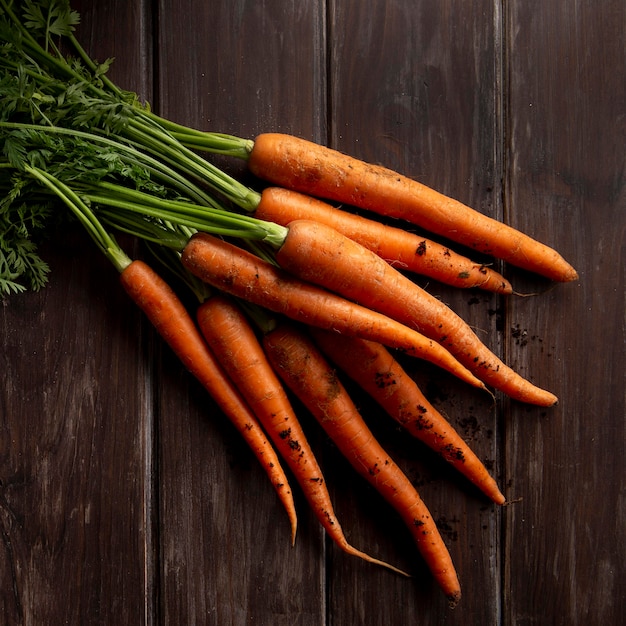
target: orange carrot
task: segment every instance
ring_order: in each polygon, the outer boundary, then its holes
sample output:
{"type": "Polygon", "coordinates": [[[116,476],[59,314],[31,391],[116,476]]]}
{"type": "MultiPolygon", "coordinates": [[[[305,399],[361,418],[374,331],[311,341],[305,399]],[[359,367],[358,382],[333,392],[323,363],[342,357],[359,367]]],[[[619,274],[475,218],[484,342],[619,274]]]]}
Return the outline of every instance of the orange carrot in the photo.
{"type": "Polygon", "coordinates": [[[360,304],[390,317],[438,342],[453,354],[460,362],[480,379],[518,400],[545,406],[554,405],[558,400],[553,394],[537,387],[509,368],[484,345],[466,322],[442,302],[421,288],[369,250],[325,225],[307,220],[291,221],[288,233],[276,255],[279,264],[301,279],[324,287],[360,304]]]}
{"type": "Polygon", "coordinates": [[[390,565],[361,552],[349,544],[335,515],[322,471],[282,386],[268,362],[257,337],[242,311],[234,301],[224,296],[214,296],[203,303],[198,310],[198,323],[207,342],[219,357],[229,375],[255,412],[287,464],[293,472],[316,516],[331,538],[347,553],[398,572],[404,573],[390,565]]]}
{"type": "Polygon", "coordinates": [[[244,438],[267,473],[289,517],[292,533],[292,543],[295,538],[297,519],[291,488],[274,449],[267,439],[257,420],[230,381],[215,357],[211,352],[190,315],[169,285],[144,262],[135,260],[120,273],[121,284],[132,299],[144,312],[159,333],[187,368],[205,388],[244,438]]]}
{"type": "Polygon", "coordinates": [[[418,182],[386,168],[364,162],[329,148],[289,135],[270,133],[257,136],[248,159],[249,169],[256,175],[274,184],[312,195],[367,209],[384,215],[403,219],[483,253],[491,255],[528,270],[558,281],[573,281],[578,276],[574,268],[553,249],[511,227],[489,217],[418,182]]]}
{"type": "Polygon", "coordinates": [[[463,380],[477,387],[484,388],[483,384],[435,341],[426,338],[419,333],[385,316],[358,305],[316,286],[297,279],[283,270],[234,245],[204,233],[197,233],[190,240],[182,253],[182,262],[190,272],[217,289],[310,325],[317,326],[378,341],[390,347],[399,348],[414,356],[427,360],[448,371],[463,380]]]}
{"type": "Polygon", "coordinates": [[[400,228],[396,228],[340,209],[307,195],[279,187],[268,187],[262,191],[258,206],[253,214],[256,218],[288,226],[293,220],[306,219],[324,223],[371,250],[395,267],[422,275],[455,287],[466,288],[477,288],[503,294],[512,294],[511,284],[500,274],[492,269],[477,263],[453,251],[448,247],[400,228]]]}
{"type": "Polygon", "coordinates": [[[418,548],[451,604],[456,604],[461,596],[459,582],[451,557],[428,509],[407,477],[381,446],[365,423],[336,374],[308,337],[300,331],[286,325],[281,325],[264,337],[264,346],[270,361],[285,383],[311,412],[350,463],[397,511],[411,532],[418,548]]]}
{"type": "Polygon", "coordinates": [[[411,434],[434,450],[472,482],[497,504],[504,504],[505,498],[487,469],[453,427],[432,405],[423,394],[416,383],[404,370],[398,361],[379,343],[346,336],[340,336],[316,329],[310,329],[317,345],[335,364],[378,402],[382,408],[411,434]]]}

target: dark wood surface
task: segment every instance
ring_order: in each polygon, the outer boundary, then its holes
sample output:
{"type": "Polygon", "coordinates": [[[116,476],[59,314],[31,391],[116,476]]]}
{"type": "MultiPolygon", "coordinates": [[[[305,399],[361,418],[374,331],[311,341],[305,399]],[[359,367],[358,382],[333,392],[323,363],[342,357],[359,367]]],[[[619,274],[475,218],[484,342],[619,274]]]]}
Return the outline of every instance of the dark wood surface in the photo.
{"type": "MultiPolygon", "coordinates": [[[[618,625],[625,621],[625,272],[626,6],[622,1],[358,1],[298,2],[227,0],[86,0],[74,3],[83,15],[78,37],[96,58],[116,57],[111,77],[149,101],[157,112],[189,125],[250,137],[273,130],[297,134],[397,169],[555,246],[579,271],[580,281],[555,285],[510,267],[502,268],[519,292],[535,296],[502,298],[423,283],[468,320],[507,363],[560,397],[559,406],[549,410],[518,404],[498,395],[496,402],[417,362],[405,362],[430,397],[493,470],[511,503],[499,510],[417,443],[408,440],[359,394],[354,394],[377,435],[417,486],[438,521],[458,569],[465,597],[450,612],[398,519],[352,471],[306,414],[302,415],[330,484],[338,514],[352,543],[413,572],[409,580],[343,555],[327,540],[300,497],[297,545],[290,547],[288,522],[263,472],[231,426],[153,332],[120,289],[115,273],[78,229],[46,246],[53,279],[43,292],[12,297],[1,303],[0,482],[0,622],[7,624],[377,625],[388,624],[618,625]]],[[[220,164],[245,177],[242,165],[222,160],[220,164]]]]}

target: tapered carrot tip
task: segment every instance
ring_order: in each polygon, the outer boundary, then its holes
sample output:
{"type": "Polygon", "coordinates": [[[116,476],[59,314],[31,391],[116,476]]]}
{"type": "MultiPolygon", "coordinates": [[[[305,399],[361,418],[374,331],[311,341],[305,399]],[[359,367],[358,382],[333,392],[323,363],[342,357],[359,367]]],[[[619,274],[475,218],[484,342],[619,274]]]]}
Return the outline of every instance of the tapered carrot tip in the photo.
{"type": "Polygon", "coordinates": [[[448,605],[450,609],[454,609],[457,605],[459,602],[461,598],[461,594],[460,589],[459,591],[454,593],[447,596],[448,601],[448,605]]]}
{"type": "Polygon", "coordinates": [[[544,393],[534,403],[540,406],[544,406],[549,407],[556,406],[558,403],[558,397],[550,392],[545,390],[540,390],[544,393]]]}
{"type": "Polygon", "coordinates": [[[410,578],[410,574],[384,561],[375,558],[359,550],[348,544],[341,547],[348,554],[355,556],[375,565],[379,565],[394,572],[410,578]]]}
{"type": "Polygon", "coordinates": [[[557,253],[558,257],[561,262],[561,268],[560,275],[555,277],[556,280],[560,280],[562,282],[570,282],[578,279],[579,275],[576,269],[557,253]]]}
{"type": "Polygon", "coordinates": [[[494,503],[495,503],[499,505],[503,505],[506,503],[506,499],[504,495],[500,492],[498,490],[498,494],[497,496],[493,498],[494,503]]]}

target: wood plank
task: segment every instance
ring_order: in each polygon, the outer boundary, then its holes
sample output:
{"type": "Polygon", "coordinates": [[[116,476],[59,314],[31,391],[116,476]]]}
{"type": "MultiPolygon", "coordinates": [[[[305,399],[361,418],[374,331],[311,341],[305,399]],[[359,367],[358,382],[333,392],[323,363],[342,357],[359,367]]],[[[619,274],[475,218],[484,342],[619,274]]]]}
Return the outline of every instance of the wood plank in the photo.
{"type": "Polygon", "coordinates": [[[547,2],[507,2],[507,37],[509,44],[507,133],[510,143],[506,216],[516,226],[557,247],[577,267],[581,279],[573,284],[553,286],[520,274],[516,276],[523,292],[541,292],[538,297],[511,300],[507,328],[508,357],[519,369],[554,390],[561,398],[560,406],[548,413],[512,405],[507,416],[507,474],[520,503],[507,509],[506,538],[505,621],[514,624],[621,624],[626,616],[624,581],[625,542],[624,531],[624,416],[626,412],[624,393],[625,352],[624,317],[626,288],[624,246],[626,215],[624,110],[626,104],[624,31],[626,16],[624,2],[584,3],[547,2]]]}
{"type": "MultiPolygon", "coordinates": [[[[46,245],[45,256],[52,268],[51,283],[42,293],[12,296],[0,304],[1,349],[0,360],[3,382],[0,392],[0,605],[4,624],[150,623],[154,590],[151,575],[151,420],[148,369],[144,360],[139,316],[130,308],[111,265],[99,255],[82,230],[75,228],[46,245]]],[[[124,59],[111,74],[121,81],[142,77],[137,84],[145,90],[150,81],[141,49],[141,3],[120,2],[86,8],[80,38],[93,54],[106,54],[113,44],[124,59]]]]}
{"type": "MultiPolygon", "coordinates": [[[[163,619],[168,623],[244,624],[249,623],[320,625],[325,622],[324,535],[300,496],[297,502],[299,515],[297,545],[290,547],[288,519],[260,467],[231,427],[176,363],[162,359],[159,407],[161,534],[163,619]]],[[[319,3],[260,3],[228,0],[205,3],[184,1],[159,3],[159,88],[158,111],[174,120],[203,129],[230,133],[251,138],[265,130],[281,130],[319,139],[324,125],[324,58],[323,5],[319,3]]],[[[213,159],[229,171],[243,175],[245,164],[222,159],[213,159]]]]}
{"type": "MultiPolygon", "coordinates": [[[[369,161],[386,165],[498,218],[500,212],[499,189],[502,163],[499,158],[499,97],[500,29],[497,7],[491,0],[462,5],[453,2],[419,3],[407,1],[388,3],[333,2],[329,20],[332,43],[330,86],[330,141],[334,147],[369,161]]],[[[406,532],[370,489],[353,487],[346,477],[336,488],[342,519],[349,520],[357,546],[377,546],[381,556],[415,573],[412,582],[382,572],[367,570],[352,562],[337,559],[330,574],[330,611],[337,623],[464,623],[471,614],[473,623],[496,624],[500,601],[499,536],[500,511],[473,490],[431,454],[382,423],[382,419],[363,401],[367,416],[378,428],[381,441],[415,484],[438,523],[458,569],[464,596],[458,609],[451,613],[406,532]]],[[[433,403],[445,413],[478,454],[499,474],[498,406],[490,398],[419,363],[404,360],[433,403]]],[[[500,299],[480,292],[461,292],[415,277],[416,282],[443,299],[474,326],[497,353],[500,349],[496,325],[500,299]]]]}

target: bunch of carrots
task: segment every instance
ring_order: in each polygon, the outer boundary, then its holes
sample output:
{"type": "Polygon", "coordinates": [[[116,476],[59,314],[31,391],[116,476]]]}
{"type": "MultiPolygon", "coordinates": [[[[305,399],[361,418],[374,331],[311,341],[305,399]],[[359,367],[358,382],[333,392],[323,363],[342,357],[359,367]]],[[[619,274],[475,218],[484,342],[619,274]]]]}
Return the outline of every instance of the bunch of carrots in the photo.
{"type": "Polygon", "coordinates": [[[295,479],[322,526],[344,552],[404,573],[349,544],[335,514],[323,474],[290,400],[292,394],[302,402],[353,466],[388,501],[409,528],[418,549],[452,606],[460,600],[460,585],[450,555],[430,513],[414,486],[374,437],[342,383],[344,375],[356,383],[410,434],[432,448],[499,505],[506,501],[495,480],[453,427],[430,403],[398,361],[396,351],[431,362],[478,389],[497,390],[519,401],[550,407],[558,401],[554,394],[531,383],[502,362],[453,310],[412,281],[411,272],[461,288],[479,288],[503,294],[514,293],[511,284],[498,272],[402,227],[413,224],[463,246],[560,282],[577,279],[576,271],[553,249],[405,176],[296,137],[269,133],[251,140],[189,128],[159,117],[106,78],[107,64],[98,65],[87,56],[72,33],[79,19],[66,0],[24,1],[18,10],[10,1],[0,0],[0,34],[3,51],[0,81],[0,182],[4,199],[1,204],[0,287],[7,293],[43,286],[49,268],[37,255],[35,238],[65,216],[77,219],[118,271],[123,288],[237,428],[265,470],[290,518],[292,543],[296,536],[297,517],[287,471],[295,479]],[[198,309],[191,313],[169,283],[144,260],[130,258],[115,240],[114,232],[124,232],[144,240],[154,259],[198,298],[198,309]],[[260,192],[245,186],[211,163],[211,153],[243,159],[264,188],[260,192]],[[370,211],[368,218],[337,205],[370,211]],[[74,56],[63,56],[63,44],[74,56]],[[397,218],[394,227],[382,219],[397,218]]]}

